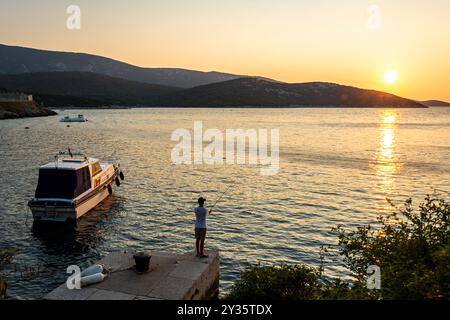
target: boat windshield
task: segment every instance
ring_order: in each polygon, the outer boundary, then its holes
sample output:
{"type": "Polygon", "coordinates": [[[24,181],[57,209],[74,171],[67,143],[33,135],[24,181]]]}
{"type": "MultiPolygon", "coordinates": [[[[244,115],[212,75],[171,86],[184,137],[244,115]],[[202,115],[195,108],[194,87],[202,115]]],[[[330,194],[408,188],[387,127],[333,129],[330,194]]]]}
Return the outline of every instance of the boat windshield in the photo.
{"type": "Polygon", "coordinates": [[[49,169],[39,169],[39,176],[38,185],[35,194],[35,198],[50,198],[73,199],[83,193],[91,187],[91,181],[88,166],[77,170],[70,170],[53,168],[49,169]]]}

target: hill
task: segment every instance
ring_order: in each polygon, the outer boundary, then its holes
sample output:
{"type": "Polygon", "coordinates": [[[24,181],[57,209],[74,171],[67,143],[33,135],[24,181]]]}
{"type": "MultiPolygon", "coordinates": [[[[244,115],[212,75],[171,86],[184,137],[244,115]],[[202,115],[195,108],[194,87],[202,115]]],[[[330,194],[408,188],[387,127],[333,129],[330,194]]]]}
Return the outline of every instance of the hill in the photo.
{"type": "Polygon", "coordinates": [[[317,82],[294,84],[281,83],[255,78],[241,78],[239,79],[197,87],[172,93],[163,97],[160,101],[163,106],[184,107],[192,106],[201,107],[240,107],[244,106],[263,107],[383,107],[396,108],[409,107],[424,108],[425,106],[417,102],[387,93],[372,90],[368,90],[330,83],[317,82]]]}
{"type": "Polygon", "coordinates": [[[48,73],[29,73],[13,75],[0,75],[0,87],[30,93],[34,95],[35,99],[50,107],[67,106],[98,106],[107,104],[142,105],[150,105],[155,103],[155,99],[159,96],[180,90],[179,88],[136,82],[88,72],[52,72],[48,73]]]}
{"type": "Polygon", "coordinates": [[[421,102],[423,104],[430,107],[449,107],[450,105],[450,103],[448,102],[441,101],[437,100],[429,100],[421,102]]]}
{"type": "Polygon", "coordinates": [[[146,83],[187,88],[239,78],[243,76],[211,71],[213,72],[205,72],[175,68],[143,68],[105,57],[83,53],[63,52],[43,50],[14,46],[0,45],[0,74],[14,74],[44,72],[91,72],[124,79],[146,83]]]}
{"type": "Polygon", "coordinates": [[[50,72],[0,76],[0,86],[10,90],[16,90],[33,94],[36,100],[49,107],[73,106],[78,107],[97,107],[105,105],[141,106],[154,107],[381,107],[392,108],[413,107],[424,108],[422,104],[387,93],[329,83],[317,82],[294,84],[288,84],[265,80],[258,78],[243,78],[186,89],[135,82],[87,72],[50,72]]]}

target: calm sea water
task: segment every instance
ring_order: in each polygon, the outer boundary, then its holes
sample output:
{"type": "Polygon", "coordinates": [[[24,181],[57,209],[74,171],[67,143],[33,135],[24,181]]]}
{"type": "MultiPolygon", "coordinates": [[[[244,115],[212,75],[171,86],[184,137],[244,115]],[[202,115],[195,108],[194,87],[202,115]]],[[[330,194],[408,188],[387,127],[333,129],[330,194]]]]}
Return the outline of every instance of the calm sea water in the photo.
{"type": "MultiPolygon", "coordinates": [[[[224,293],[248,264],[304,263],[312,265],[320,264],[320,246],[337,244],[337,237],[330,229],[340,224],[350,229],[360,225],[375,222],[378,215],[391,212],[385,197],[401,202],[410,196],[419,202],[426,194],[436,192],[448,197],[450,190],[450,108],[396,110],[362,109],[148,109],[80,111],[91,121],[68,127],[58,119],[69,112],[62,112],[56,117],[0,121],[0,174],[2,185],[0,193],[0,247],[18,247],[14,268],[6,269],[9,295],[13,298],[26,299],[39,298],[65,280],[67,266],[77,264],[83,267],[114,250],[133,249],[163,250],[179,252],[193,251],[193,209],[197,196],[202,195],[212,202],[231,184],[229,191],[217,206],[215,214],[210,217],[207,247],[219,249],[221,254],[221,288],[224,293]],[[48,226],[34,225],[25,203],[34,195],[39,166],[52,160],[54,155],[68,147],[108,161],[119,161],[127,179],[113,196],[80,220],[76,226],[48,226]],[[178,128],[192,129],[195,120],[202,120],[205,128],[269,128],[280,128],[280,172],[274,176],[261,176],[259,168],[248,165],[172,165],[170,155],[174,143],[170,139],[172,131],[178,128]]],[[[346,271],[338,260],[327,255],[325,269],[327,275],[347,277],[346,271]]]]}

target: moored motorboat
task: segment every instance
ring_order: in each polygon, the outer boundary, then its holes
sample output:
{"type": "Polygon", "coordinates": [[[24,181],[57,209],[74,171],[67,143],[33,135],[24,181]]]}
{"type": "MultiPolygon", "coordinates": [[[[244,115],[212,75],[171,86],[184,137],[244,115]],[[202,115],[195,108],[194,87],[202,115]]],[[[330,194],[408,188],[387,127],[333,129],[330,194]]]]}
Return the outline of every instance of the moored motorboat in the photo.
{"type": "Polygon", "coordinates": [[[60,122],[85,122],[88,120],[81,114],[80,114],[76,117],[74,117],[66,116],[62,118],[61,118],[60,122]]]}
{"type": "Polygon", "coordinates": [[[39,175],[38,184],[35,192],[35,196],[28,204],[35,220],[59,221],[76,220],[92,209],[109,196],[113,191],[114,182],[118,187],[124,178],[118,164],[112,164],[101,162],[97,159],[88,157],[80,153],[74,153],[69,150],[68,152],[61,152],[55,157],[55,161],[44,165],[39,168],[39,175]]]}

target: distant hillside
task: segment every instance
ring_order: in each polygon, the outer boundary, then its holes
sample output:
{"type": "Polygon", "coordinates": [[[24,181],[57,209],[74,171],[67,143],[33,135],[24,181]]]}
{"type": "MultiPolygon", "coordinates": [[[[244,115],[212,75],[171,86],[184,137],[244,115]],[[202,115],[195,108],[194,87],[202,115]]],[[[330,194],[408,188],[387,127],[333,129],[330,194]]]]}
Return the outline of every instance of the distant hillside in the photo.
{"type": "Polygon", "coordinates": [[[367,90],[330,83],[314,82],[310,83],[290,84],[268,81],[257,78],[243,78],[186,89],[135,82],[87,72],[50,72],[0,76],[0,87],[33,94],[37,101],[48,107],[74,106],[79,107],[96,107],[104,105],[142,106],[153,107],[325,107],[386,107],[390,108],[413,107],[426,107],[419,103],[390,94],[372,90],[367,90]]]}
{"type": "Polygon", "coordinates": [[[175,68],[143,68],[104,57],[89,54],[51,51],[4,45],[0,45],[0,74],[13,74],[43,72],[92,72],[119,78],[147,83],[187,88],[239,78],[243,76],[217,72],[204,72],[175,68]]]}
{"type": "Polygon", "coordinates": [[[34,117],[45,116],[56,115],[57,113],[53,111],[39,106],[34,102],[6,102],[0,101],[0,119],[8,119],[28,117],[34,117]]]}
{"type": "Polygon", "coordinates": [[[106,104],[143,105],[150,105],[155,103],[156,97],[179,90],[179,88],[130,81],[98,74],[87,72],[52,72],[48,73],[34,73],[14,75],[0,75],[0,87],[8,89],[21,91],[33,94],[37,100],[49,107],[68,106],[98,106],[106,104]]]}
{"type": "Polygon", "coordinates": [[[162,105],[185,107],[191,106],[200,107],[240,107],[244,106],[263,107],[300,107],[304,106],[317,107],[390,107],[396,108],[409,107],[425,108],[422,104],[387,93],[371,90],[367,90],[330,83],[315,82],[309,83],[291,84],[281,83],[252,78],[241,78],[234,80],[212,84],[175,92],[165,96],[160,100],[162,105]]]}
{"type": "Polygon", "coordinates": [[[442,101],[436,100],[426,100],[428,101],[423,101],[422,104],[423,104],[430,107],[449,107],[450,105],[450,103],[442,101]]]}

